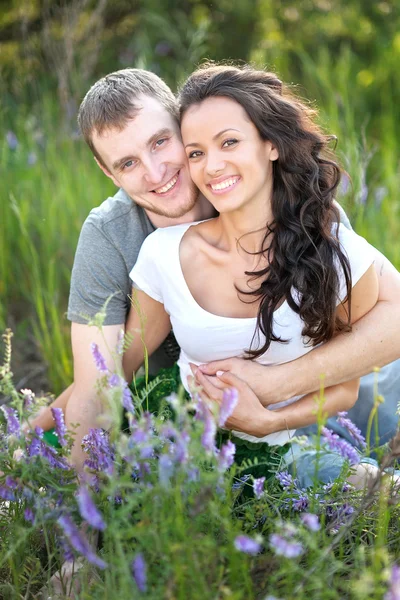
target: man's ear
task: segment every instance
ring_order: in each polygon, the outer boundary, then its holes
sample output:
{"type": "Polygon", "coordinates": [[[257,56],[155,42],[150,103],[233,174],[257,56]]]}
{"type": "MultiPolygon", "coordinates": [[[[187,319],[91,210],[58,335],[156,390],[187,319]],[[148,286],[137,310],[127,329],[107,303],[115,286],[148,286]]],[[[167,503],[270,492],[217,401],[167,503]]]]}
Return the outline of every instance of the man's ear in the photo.
{"type": "Polygon", "coordinates": [[[120,185],[115,178],[108,170],[98,159],[95,155],[94,158],[94,159],[99,167],[107,177],[109,177],[117,187],[120,187],[120,185]]]}

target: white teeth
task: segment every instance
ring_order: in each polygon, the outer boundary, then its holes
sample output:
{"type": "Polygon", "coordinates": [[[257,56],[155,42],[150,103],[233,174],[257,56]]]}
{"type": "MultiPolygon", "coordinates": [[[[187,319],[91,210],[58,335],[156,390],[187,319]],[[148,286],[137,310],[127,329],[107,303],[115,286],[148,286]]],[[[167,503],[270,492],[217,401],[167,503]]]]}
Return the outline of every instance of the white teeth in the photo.
{"type": "Polygon", "coordinates": [[[235,177],[236,178],[231,178],[224,181],[218,184],[211,185],[212,190],[216,191],[225,189],[231,186],[237,182],[239,178],[235,177]]]}
{"type": "Polygon", "coordinates": [[[178,179],[178,173],[174,178],[169,181],[166,185],[161,188],[154,190],[157,193],[164,193],[170,190],[176,183],[178,179]]]}

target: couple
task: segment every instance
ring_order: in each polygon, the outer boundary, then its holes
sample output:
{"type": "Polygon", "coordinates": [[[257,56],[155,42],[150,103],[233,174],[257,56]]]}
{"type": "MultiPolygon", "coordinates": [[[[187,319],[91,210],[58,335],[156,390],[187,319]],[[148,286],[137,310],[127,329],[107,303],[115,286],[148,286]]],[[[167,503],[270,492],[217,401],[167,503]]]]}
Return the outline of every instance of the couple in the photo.
{"type": "MultiPolygon", "coordinates": [[[[192,372],[207,396],[219,400],[224,386],[238,387],[240,401],[227,425],[239,434],[280,444],[286,442],[292,431],[315,422],[314,392],[319,388],[321,372],[325,374],[326,396],[325,409],[331,416],[352,406],[358,398],[358,377],[399,357],[399,274],[384,257],[343,224],[345,217],[332,200],[340,178],[338,166],[326,153],[327,140],[316,127],[307,108],[288,93],[274,75],[248,68],[208,67],[195,72],[184,85],[180,97],[180,112],[171,90],[154,74],[134,68],[114,73],[94,84],[80,107],[79,124],[100,168],[121,190],[91,212],[81,232],[73,270],[68,315],[71,321],[74,362],[74,382],[52,405],[65,408],[67,424],[79,423],[72,458],[79,469],[84,458],[79,441],[95,423],[101,408],[95,385],[98,376],[90,354],[90,343],[97,342],[111,369],[120,328],[135,329],[139,326],[136,311],[129,312],[130,271],[137,298],[146,317],[145,340],[149,352],[154,352],[155,369],[165,365],[166,352],[157,348],[170,332],[171,324],[182,348],[179,361],[183,383],[188,390],[187,378],[192,372]],[[87,325],[87,318],[97,313],[112,293],[102,334],[87,325]]],[[[128,378],[143,360],[141,344],[134,344],[124,355],[124,368],[128,378]]],[[[53,425],[48,409],[33,422],[47,430],[53,425]]],[[[391,400],[388,433],[396,424],[394,395],[391,400]]],[[[396,362],[389,367],[393,383],[400,369],[396,362]]]]}

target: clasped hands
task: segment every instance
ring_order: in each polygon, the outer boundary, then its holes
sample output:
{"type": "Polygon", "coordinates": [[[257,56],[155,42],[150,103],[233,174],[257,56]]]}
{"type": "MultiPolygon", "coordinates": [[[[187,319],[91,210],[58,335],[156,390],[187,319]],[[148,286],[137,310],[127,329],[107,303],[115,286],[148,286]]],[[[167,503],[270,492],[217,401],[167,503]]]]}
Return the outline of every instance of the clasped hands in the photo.
{"type": "Polygon", "coordinates": [[[236,357],[225,361],[218,361],[198,366],[190,363],[193,376],[188,377],[189,387],[199,386],[199,395],[203,400],[216,402],[221,405],[224,390],[228,388],[235,388],[238,392],[238,402],[232,414],[226,422],[224,427],[246,433],[257,437],[261,437],[274,432],[275,417],[273,411],[266,410],[266,406],[261,403],[255,392],[239,375],[248,375],[258,378],[256,372],[250,373],[253,367],[266,368],[236,357]]]}

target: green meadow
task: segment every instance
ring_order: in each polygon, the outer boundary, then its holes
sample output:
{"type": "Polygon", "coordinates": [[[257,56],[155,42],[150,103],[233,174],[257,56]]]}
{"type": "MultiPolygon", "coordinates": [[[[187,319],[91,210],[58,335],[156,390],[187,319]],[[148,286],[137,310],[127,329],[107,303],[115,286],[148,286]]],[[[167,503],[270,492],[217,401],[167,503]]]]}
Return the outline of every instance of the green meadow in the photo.
{"type": "MultiPolygon", "coordinates": [[[[83,95],[97,78],[116,69],[134,66],[155,70],[175,89],[190,71],[205,59],[246,61],[273,70],[316,109],[325,132],[336,137],[332,142],[344,172],[337,198],[356,230],[400,268],[400,78],[400,8],[398,0],[369,3],[359,0],[304,0],[292,3],[268,0],[169,1],[138,0],[133,9],[129,2],[50,2],[6,0],[0,14],[0,330],[12,327],[19,361],[17,378],[24,379],[24,356],[31,355],[45,368],[46,388],[58,395],[73,379],[67,306],[71,270],[80,228],[90,210],[116,191],[112,183],[103,175],[77,131],[76,112],[83,95]]],[[[131,433],[120,434],[119,422],[108,439],[87,440],[90,480],[80,485],[67,463],[71,439],[54,456],[40,438],[20,436],[12,414],[0,414],[0,599],[48,598],[44,589],[67,556],[86,557],[78,576],[79,591],[68,591],[66,582],[58,597],[87,599],[130,598],[265,600],[399,600],[400,585],[399,495],[389,483],[357,492],[345,485],[346,472],[329,488],[317,484],[305,491],[275,472],[285,471],[279,452],[252,462],[239,442],[236,448],[236,462],[231,468],[228,444],[224,464],[218,451],[205,446],[203,436],[207,423],[192,419],[194,407],[184,403],[176,386],[165,387],[157,396],[158,415],[151,423],[142,413],[158,383],[133,394],[131,433]],[[143,444],[132,444],[133,433],[140,433],[143,444]],[[17,461],[15,451],[20,449],[27,460],[17,461]],[[266,481],[254,486],[264,470],[266,481]]],[[[9,336],[3,336],[4,359],[0,361],[0,397],[10,399],[20,418],[28,418],[33,409],[15,385],[9,336]]],[[[376,452],[383,468],[400,460],[400,439],[376,452]]],[[[103,396],[116,409],[124,389],[110,389],[104,377],[103,396]]],[[[26,386],[39,394],[27,372],[26,386]]],[[[319,434],[315,447],[326,443],[319,434]]],[[[324,425],[320,410],[319,433],[324,425]]]]}

